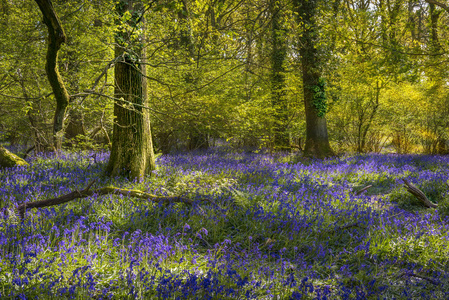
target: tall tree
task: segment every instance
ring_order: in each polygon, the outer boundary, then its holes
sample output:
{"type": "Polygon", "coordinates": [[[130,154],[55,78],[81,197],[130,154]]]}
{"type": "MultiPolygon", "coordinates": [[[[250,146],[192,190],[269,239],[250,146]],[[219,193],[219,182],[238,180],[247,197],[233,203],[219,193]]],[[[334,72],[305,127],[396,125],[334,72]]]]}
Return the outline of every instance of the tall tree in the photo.
{"type": "Polygon", "coordinates": [[[53,125],[53,130],[54,144],[56,149],[60,149],[62,140],[63,130],[63,124],[67,107],[69,102],[69,95],[66,89],[58,69],[58,52],[60,49],[62,44],[66,42],[66,36],[61,22],[50,0],[35,0],[39,7],[43,15],[43,21],[48,29],[48,43],[46,61],[46,70],[48,79],[53,91],[56,102],[56,106],[53,125]]]}
{"type": "Polygon", "coordinates": [[[297,14],[301,29],[299,40],[299,53],[301,57],[303,88],[304,99],[306,119],[306,140],[304,152],[306,156],[321,158],[327,157],[335,155],[329,144],[327,126],[325,115],[327,111],[326,86],[325,80],[322,76],[322,72],[323,58],[318,51],[319,47],[319,30],[318,23],[316,19],[318,12],[318,4],[319,0],[292,0],[297,14]]]}
{"type": "Polygon", "coordinates": [[[148,103],[144,43],[142,34],[144,21],[143,17],[145,9],[141,1],[119,1],[116,5],[116,11],[118,15],[115,52],[116,61],[115,68],[115,87],[114,120],[112,144],[112,150],[106,171],[110,176],[125,175],[132,179],[142,180],[143,176],[156,168],[151,135],[149,112],[147,108],[148,103]]]}
{"type": "Polygon", "coordinates": [[[283,8],[280,0],[270,0],[271,24],[271,95],[274,112],[274,118],[273,135],[275,148],[282,149],[288,149],[290,145],[289,136],[287,130],[288,123],[287,104],[285,88],[285,71],[284,67],[287,51],[287,43],[286,30],[284,24],[284,8],[283,8]]]}

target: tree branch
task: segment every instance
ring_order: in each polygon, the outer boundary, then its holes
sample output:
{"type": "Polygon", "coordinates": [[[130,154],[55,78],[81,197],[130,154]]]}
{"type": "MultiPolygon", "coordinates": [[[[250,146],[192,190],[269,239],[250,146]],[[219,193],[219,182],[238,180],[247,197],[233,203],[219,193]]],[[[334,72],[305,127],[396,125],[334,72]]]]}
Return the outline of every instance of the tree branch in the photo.
{"type": "Polygon", "coordinates": [[[419,200],[426,206],[430,208],[434,208],[438,207],[438,204],[436,204],[430,201],[422,191],[420,190],[406,179],[404,177],[403,182],[404,182],[404,186],[407,190],[407,191],[413,195],[419,200]]]}
{"type": "MultiPolygon", "coordinates": [[[[17,210],[21,219],[24,219],[26,210],[30,208],[39,208],[57,205],[72,201],[73,200],[81,198],[85,198],[94,195],[106,195],[110,194],[115,195],[121,195],[129,197],[133,197],[147,200],[159,203],[159,202],[168,203],[184,203],[190,205],[194,205],[194,200],[180,196],[157,196],[138,190],[123,189],[115,187],[104,187],[92,190],[89,190],[95,181],[93,179],[86,188],[80,191],[76,190],[64,195],[54,198],[31,202],[24,203],[18,206],[17,210]]],[[[198,201],[206,201],[216,205],[214,202],[209,199],[205,198],[198,201]]]]}
{"type": "Polygon", "coordinates": [[[425,0],[427,3],[436,5],[445,10],[449,13],[449,6],[443,3],[433,0],[425,0]]]}

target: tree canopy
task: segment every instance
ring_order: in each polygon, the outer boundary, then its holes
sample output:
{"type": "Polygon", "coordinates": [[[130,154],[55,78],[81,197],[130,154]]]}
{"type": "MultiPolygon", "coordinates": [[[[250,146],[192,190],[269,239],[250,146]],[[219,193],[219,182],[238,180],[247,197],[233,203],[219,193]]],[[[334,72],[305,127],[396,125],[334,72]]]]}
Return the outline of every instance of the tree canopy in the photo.
{"type": "MultiPolygon", "coordinates": [[[[266,148],[273,150],[304,149],[313,156],[326,156],[335,152],[397,152],[448,153],[448,122],[446,117],[449,107],[447,83],[448,7],[444,2],[407,0],[305,1],[271,0],[243,1],[199,0],[136,1],[142,6],[146,25],[135,27],[130,23],[136,16],[131,12],[119,13],[113,1],[12,1],[0,1],[0,58],[0,140],[8,144],[25,145],[22,154],[32,147],[38,152],[52,150],[56,134],[61,137],[61,147],[78,149],[111,147],[114,123],[113,106],[118,94],[114,90],[114,75],[119,58],[115,49],[120,42],[131,61],[136,58],[139,51],[145,51],[146,104],[138,109],[150,113],[153,141],[155,152],[198,149],[225,143],[235,147],[266,148]],[[38,8],[39,2],[52,4],[66,38],[58,53],[57,67],[67,95],[57,92],[49,77],[47,45],[52,36],[47,29],[49,23],[38,8]],[[328,138],[323,155],[309,142],[319,136],[328,138]],[[327,122],[319,134],[311,132],[321,126],[309,117],[327,122]],[[117,32],[130,29],[128,36],[120,38],[117,32]],[[313,53],[304,50],[310,41],[313,53]],[[139,39],[139,49],[130,41],[139,39]]],[[[125,101],[121,105],[128,110],[130,104],[125,101]]]]}

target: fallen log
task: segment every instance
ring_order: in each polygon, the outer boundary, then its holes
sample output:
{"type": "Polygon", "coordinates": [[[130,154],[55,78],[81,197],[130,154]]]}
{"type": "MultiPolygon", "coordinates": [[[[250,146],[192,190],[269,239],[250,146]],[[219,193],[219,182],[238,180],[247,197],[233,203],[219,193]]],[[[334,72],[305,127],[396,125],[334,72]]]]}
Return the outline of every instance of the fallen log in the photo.
{"type": "MultiPolygon", "coordinates": [[[[76,190],[64,195],[54,198],[24,203],[18,206],[17,210],[21,219],[24,219],[26,210],[32,208],[40,208],[62,204],[80,198],[85,198],[94,195],[108,195],[106,194],[121,195],[143,199],[144,199],[159,203],[159,202],[170,203],[183,203],[191,205],[195,202],[191,199],[179,196],[158,196],[137,190],[132,190],[113,187],[104,187],[92,190],[90,189],[94,182],[93,180],[86,188],[80,191],[76,190]]],[[[207,201],[217,205],[209,199],[202,199],[198,201],[207,201]]]]}
{"type": "Polygon", "coordinates": [[[12,153],[2,146],[0,144],[0,168],[6,167],[7,168],[18,166],[28,166],[29,164],[23,159],[12,153]]]}
{"type": "Polygon", "coordinates": [[[404,186],[407,190],[407,191],[413,195],[419,200],[426,206],[430,208],[434,208],[438,207],[438,204],[436,204],[430,201],[422,191],[420,190],[406,179],[404,177],[403,182],[404,182],[404,186]]]}

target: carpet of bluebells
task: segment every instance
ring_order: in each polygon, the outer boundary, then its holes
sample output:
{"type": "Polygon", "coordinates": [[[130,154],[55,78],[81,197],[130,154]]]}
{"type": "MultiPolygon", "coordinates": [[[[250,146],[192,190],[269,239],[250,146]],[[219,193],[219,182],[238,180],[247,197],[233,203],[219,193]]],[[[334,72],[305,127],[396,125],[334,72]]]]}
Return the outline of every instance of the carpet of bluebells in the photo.
{"type": "Polygon", "coordinates": [[[449,198],[447,182],[449,175],[449,156],[385,155],[344,156],[323,161],[299,158],[291,154],[271,154],[214,149],[209,151],[160,156],[157,160],[158,169],[141,183],[102,176],[109,154],[91,152],[44,155],[29,158],[30,166],[0,170],[0,299],[350,299],[449,299],[449,198]],[[28,210],[23,221],[14,213],[18,204],[50,198],[85,188],[92,179],[96,180],[92,188],[112,185],[117,187],[138,189],[157,195],[181,195],[196,200],[194,206],[183,203],[159,203],[118,195],[94,196],[51,207],[28,210]],[[437,209],[426,209],[402,187],[401,178],[408,179],[426,193],[430,200],[439,204],[437,209]],[[368,185],[373,186],[361,194],[355,193],[368,185]]]}

